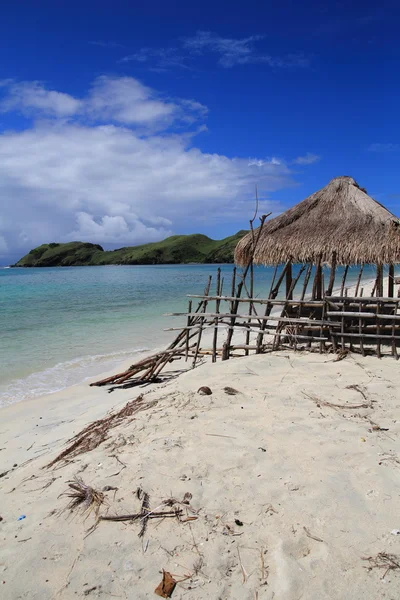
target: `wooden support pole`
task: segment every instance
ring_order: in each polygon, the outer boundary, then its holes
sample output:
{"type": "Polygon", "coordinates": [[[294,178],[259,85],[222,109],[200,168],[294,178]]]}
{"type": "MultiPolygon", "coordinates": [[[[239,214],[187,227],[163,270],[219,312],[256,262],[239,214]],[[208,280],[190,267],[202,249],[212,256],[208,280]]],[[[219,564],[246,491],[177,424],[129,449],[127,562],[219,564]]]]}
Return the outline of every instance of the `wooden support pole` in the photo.
{"type": "Polygon", "coordinates": [[[389,264],[388,284],[388,296],[390,297],[394,297],[394,266],[393,264],[389,264]]]}
{"type": "Polygon", "coordinates": [[[267,317],[269,316],[273,306],[273,302],[278,294],[280,286],[285,276],[287,268],[292,263],[289,260],[285,265],[277,282],[275,286],[274,284],[278,266],[276,266],[272,282],[268,300],[271,301],[267,305],[265,310],[264,319],[260,329],[261,330],[257,338],[257,353],[260,353],[264,335],[265,330],[267,322],[267,317]]]}
{"type": "MultiPolygon", "coordinates": [[[[203,328],[204,322],[204,317],[200,316],[200,326],[194,359],[193,358],[192,368],[194,368],[196,364],[197,359],[199,350],[200,350],[200,346],[203,328]]],[[[209,294],[210,288],[211,286],[212,276],[209,276],[208,282],[205,291],[204,295],[207,297],[209,294]]],[[[207,305],[208,301],[209,300],[205,299],[203,304],[203,308],[202,313],[206,313],[207,305]]]]}
{"type": "Polygon", "coordinates": [[[303,301],[305,296],[308,285],[312,270],[312,263],[310,263],[307,268],[307,271],[304,279],[302,291],[300,299],[300,301],[303,301]]]}
{"type": "Polygon", "coordinates": [[[286,272],[286,299],[291,299],[293,298],[292,279],[292,263],[290,262],[287,267],[286,272]]]}
{"type": "Polygon", "coordinates": [[[382,297],[383,295],[383,265],[381,264],[377,264],[376,285],[375,287],[376,291],[376,296],[378,297],[382,297]]]}
{"type": "Polygon", "coordinates": [[[354,295],[356,297],[358,296],[358,292],[359,290],[360,284],[362,277],[364,268],[364,264],[362,264],[360,268],[359,274],[358,276],[355,290],[354,295]]]}
{"type": "Polygon", "coordinates": [[[341,285],[340,296],[343,296],[344,292],[345,284],[349,267],[350,266],[346,265],[344,271],[342,280],[341,285]]]}
{"type": "Polygon", "coordinates": [[[322,256],[320,255],[319,254],[316,265],[316,270],[314,280],[312,299],[316,299],[318,300],[322,299],[322,266],[321,268],[322,256]]]}
{"type": "Polygon", "coordinates": [[[337,256],[336,251],[333,251],[332,256],[331,266],[330,273],[330,277],[327,290],[325,294],[331,297],[334,286],[335,277],[337,262],[337,256]]]}
{"type": "Polygon", "coordinates": [[[191,314],[192,310],[192,302],[190,299],[188,306],[187,328],[186,337],[185,361],[187,362],[189,354],[189,348],[190,330],[191,324],[190,326],[191,321],[191,317],[189,315],[191,314]]]}
{"type": "MultiPolygon", "coordinates": [[[[216,315],[214,323],[215,323],[213,338],[213,346],[212,363],[216,362],[217,358],[217,348],[218,326],[218,317],[216,315]]],[[[216,295],[217,297],[221,295],[221,270],[222,269],[218,268],[217,272],[216,295]]],[[[216,301],[216,309],[215,311],[217,315],[219,313],[220,301],[218,298],[216,301]]]]}
{"type": "MultiPolygon", "coordinates": [[[[257,234],[253,242],[251,255],[247,265],[244,270],[242,276],[241,282],[237,286],[236,294],[237,298],[240,298],[247,274],[250,268],[252,267],[254,254],[266,219],[271,213],[260,217],[260,225],[258,229],[257,234]]],[[[224,345],[224,351],[223,355],[222,360],[226,360],[229,359],[230,347],[232,341],[233,333],[233,329],[230,329],[228,332],[226,341],[224,345]]],[[[236,301],[232,303],[231,313],[232,311],[231,325],[233,326],[236,320],[235,313],[237,313],[239,303],[240,302],[236,301]]]]}

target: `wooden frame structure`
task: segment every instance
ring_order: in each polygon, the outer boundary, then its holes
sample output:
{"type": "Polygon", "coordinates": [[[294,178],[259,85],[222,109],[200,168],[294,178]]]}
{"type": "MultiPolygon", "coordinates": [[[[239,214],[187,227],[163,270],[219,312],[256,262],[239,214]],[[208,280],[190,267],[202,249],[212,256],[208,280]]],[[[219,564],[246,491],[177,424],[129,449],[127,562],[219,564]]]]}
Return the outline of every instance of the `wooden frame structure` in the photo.
{"type": "Polygon", "coordinates": [[[128,387],[156,380],[167,364],[180,358],[191,359],[193,368],[201,356],[211,355],[213,362],[252,352],[261,353],[286,347],[324,352],[359,352],[363,355],[372,354],[381,357],[388,353],[398,360],[400,343],[400,292],[395,296],[395,287],[400,281],[395,275],[394,265],[400,263],[400,221],[372,198],[351,177],[337,177],[325,187],[277,217],[267,222],[268,214],[261,217],[258,229],[253,229],[254,217],[250,222],[250,232],[237,244],[235,260],[243,270],[233,269],[229,295],[224,295],[224,281],[218,268],[214,295],[211,293],[212,279],[210,275],[203,294],[190,296],[187,312],[167,315],[185,318],[185,326],[168,328],[180,332],[167,349],[133,365],[126,371],[93,384],[128,387]],[[270,287],[264,299],[254,296],[254,264],[275,266],[270,287]],[[365,266],[375,265],[375,275],[369,296],[364,283],[365,266]],[[357,265],[358,274],[352,290],[347,284],[350,265],[357,265]],[[384,265],[388,267],[387,292],[384,288],[384,265]],[[211,329],[212,340],[205,339],[205,335],[211,329]],[[199,305],[193,310],[193,304],[197,299],[199,305]],[[221,331],[225,334],[221,342],[221,331]]]}

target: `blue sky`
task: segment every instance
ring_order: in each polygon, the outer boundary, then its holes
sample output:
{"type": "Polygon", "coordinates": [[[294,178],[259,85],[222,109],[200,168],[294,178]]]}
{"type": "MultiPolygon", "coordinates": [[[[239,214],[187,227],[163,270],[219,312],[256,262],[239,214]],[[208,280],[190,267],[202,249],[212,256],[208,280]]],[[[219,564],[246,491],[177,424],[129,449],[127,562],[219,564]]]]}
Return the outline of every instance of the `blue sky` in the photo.
{"type": "Polygon", "coordinates": [[[400,86],[398,33],[400,9],[396,1],[264,2],[204,2],[126,1],[4,1],[0,26],[0,263],[11,262],[38,243],[79,239],[114,247],[157,240],[173,233],[202,232],[219,238],[246,227],[254,207],[254,185],[258,185],[262,210],[276,213],[294,204],[339,175],[352,175],[371,195],[399,215],[400,193],[399,176],[400,138],[398,111],[400,86]]]}

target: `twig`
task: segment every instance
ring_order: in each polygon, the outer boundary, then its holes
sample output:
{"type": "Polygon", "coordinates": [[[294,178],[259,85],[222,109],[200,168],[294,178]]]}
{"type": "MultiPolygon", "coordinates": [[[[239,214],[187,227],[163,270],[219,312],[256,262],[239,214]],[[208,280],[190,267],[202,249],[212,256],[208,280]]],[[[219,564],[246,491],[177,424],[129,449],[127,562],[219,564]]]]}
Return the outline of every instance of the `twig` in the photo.
{"type": "Polygon", "coordinates": [[[332,403],[322,400],[315,396],[314,395],[303,392],[306,397],[307,397],[317,404],[318,407],[323,406],[336,409],[352,409],[369,408],[373,408],[371,401],[370,403],[352,404],[344,405],[332,403]]]}
{"type": "Polygon", "coordinates": [[[304,525],[303,528],[303,529],[308,537],[318,542],[323,542],[323,540],[322,539],[318,537],[313,535],[304,525]]]}
{"type": "Polygon", "coordinates": [[[136,513],[125,515],[107,516],[109,515],[100,516],[98,520],[113,521],[133,521],[137,520],[141,518],[149,519],[158,518],[175,517],[179,517],[183,512],[181,509],[177,509],[173,511],[142,513],[136,513]]]}
{"type": "Polygon", "coordinates": [[[237,439],[236,437],[232,436],[224,435],[220,434],[216,434],[206,433],[205,435],[209,436],[220,437],[235,439],[237,439]]]}
{"type": "Polygon", "coordinates": [[[240,554],[239,547],[238,545],[237,547],[237,551],[240,564],[243,578],[243,585],[246,581],[248,576],[243,566],[240,554]]]}
{"type": "Polygon", "coordinates": [[[369,561],[370,565],[366,569],[371,570],[374,568],[379,568],[386,569],[381,579],[384,579],[388,571],[393,570],[400,570],[400,559],[398,556],[384,552],[380,552],[375,556],[366,557],[362,557],[362,560],[369,561]]]}

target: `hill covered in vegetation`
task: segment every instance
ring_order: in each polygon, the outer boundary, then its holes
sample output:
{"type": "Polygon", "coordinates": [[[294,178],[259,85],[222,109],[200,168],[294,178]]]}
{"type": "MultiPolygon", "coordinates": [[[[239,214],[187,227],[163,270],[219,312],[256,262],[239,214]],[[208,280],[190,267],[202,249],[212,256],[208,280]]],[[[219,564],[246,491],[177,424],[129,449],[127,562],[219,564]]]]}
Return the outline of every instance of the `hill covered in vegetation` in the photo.
{"type": "Polygon", "coordinates": [[[45,244],[33,249],[16,263],[15,267],[87,266],[110,265],[137,265],[170,264],[205,263],[232,263],[235,246],[239,240],[247,232],[242,230],[232,236],[219,240],[214,240],[202,234],[182,235],[171,236],[163,241],[105,251],[100,245],[82,242],[56,243],[45,244]]]}

